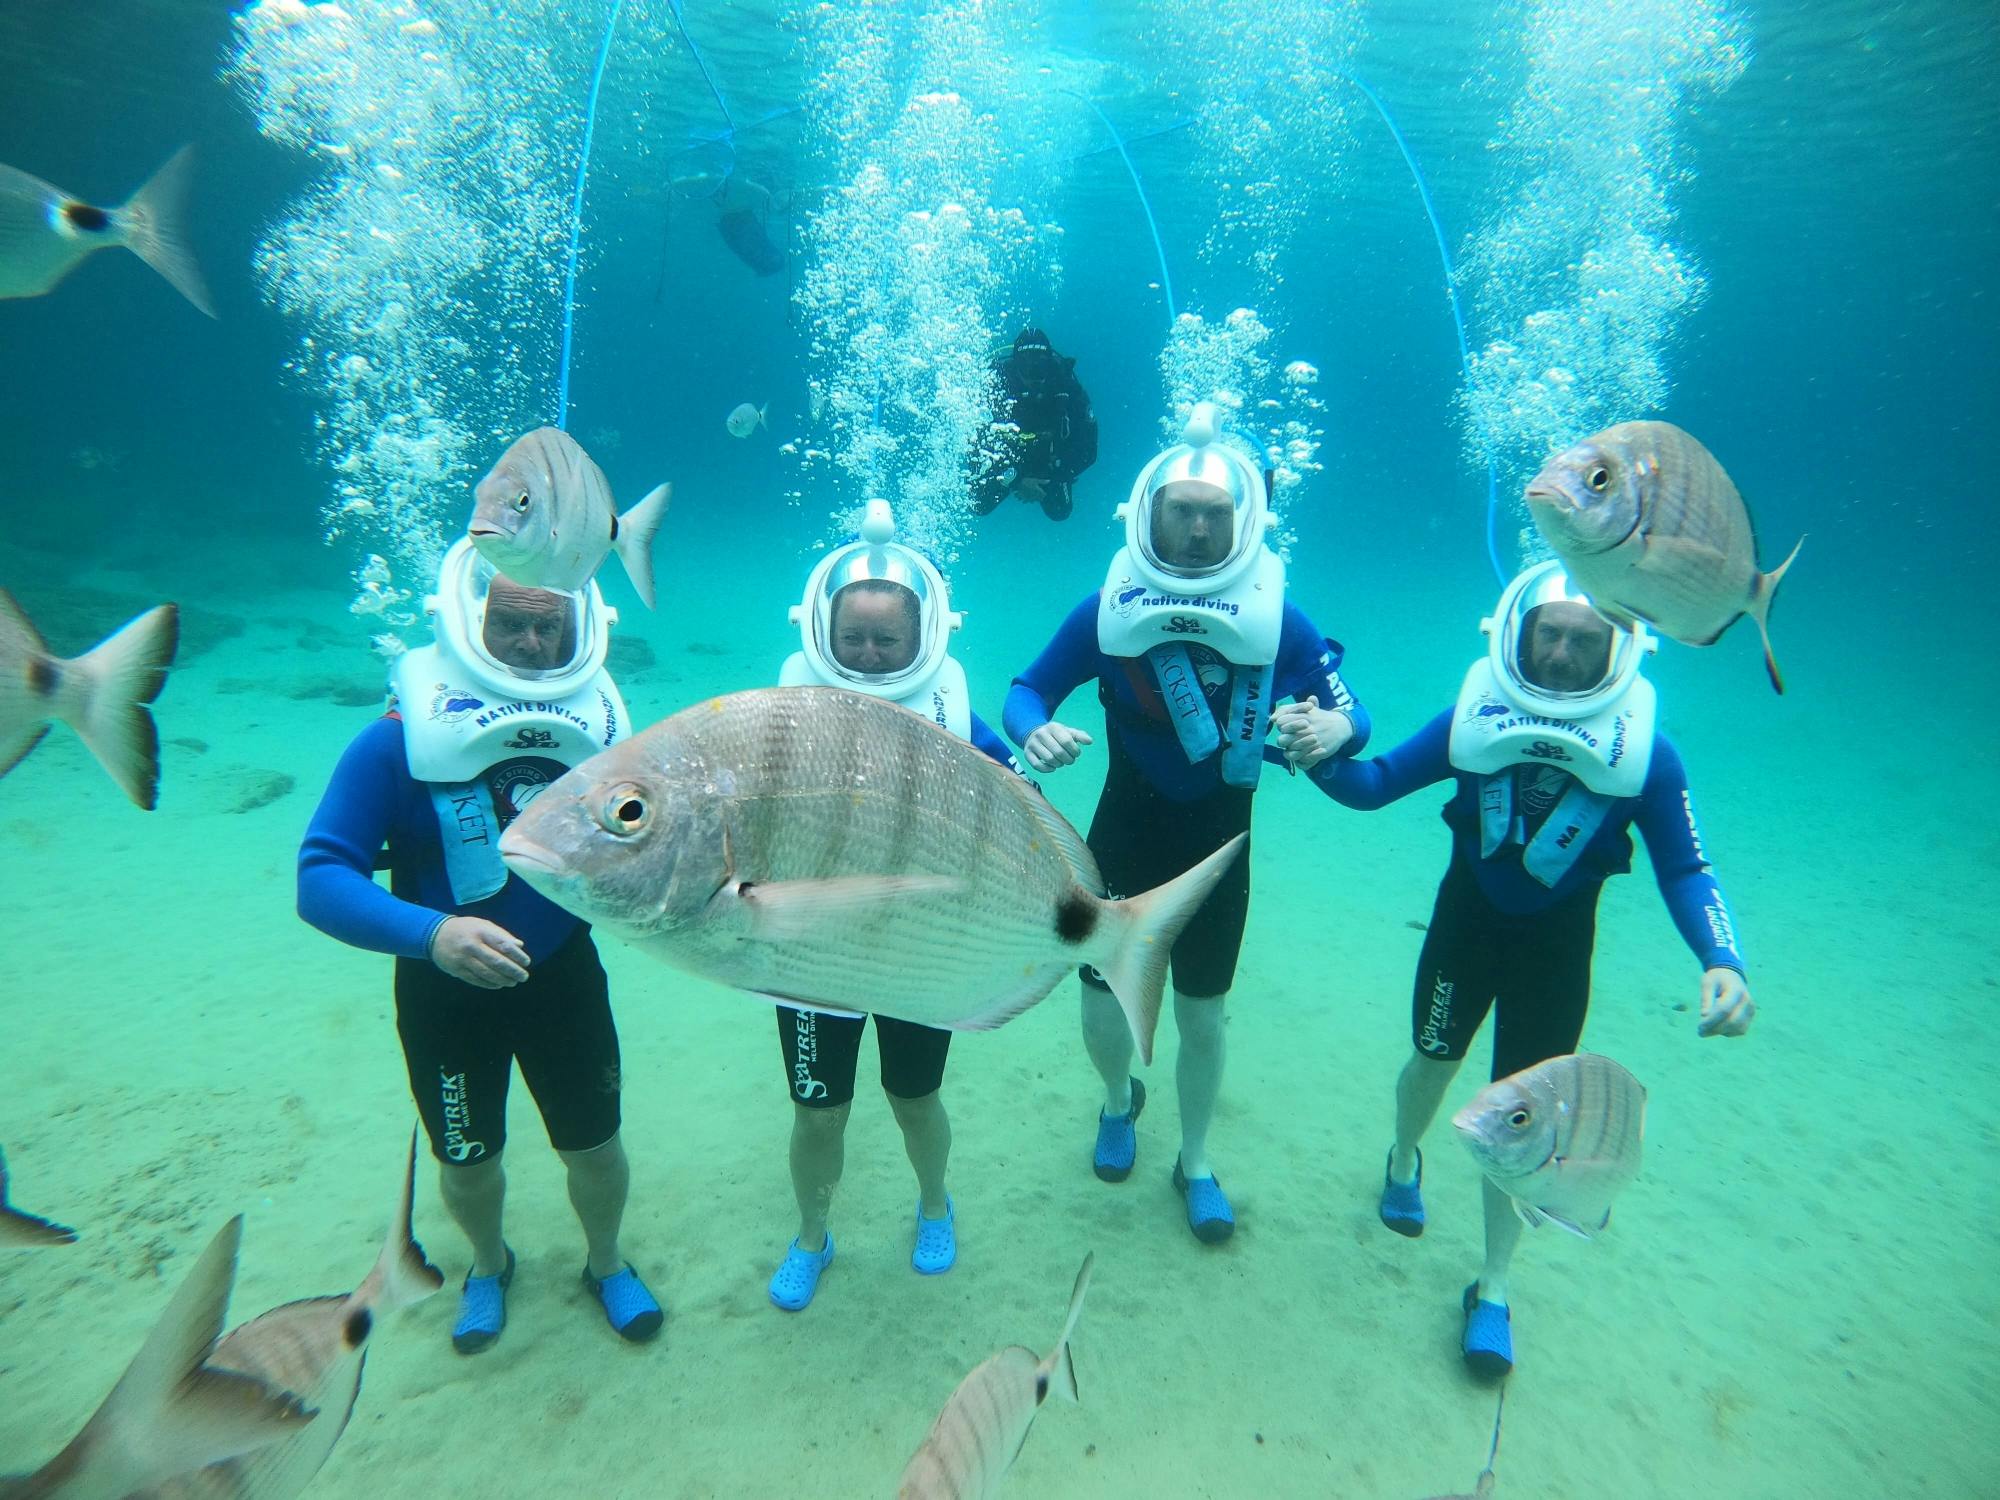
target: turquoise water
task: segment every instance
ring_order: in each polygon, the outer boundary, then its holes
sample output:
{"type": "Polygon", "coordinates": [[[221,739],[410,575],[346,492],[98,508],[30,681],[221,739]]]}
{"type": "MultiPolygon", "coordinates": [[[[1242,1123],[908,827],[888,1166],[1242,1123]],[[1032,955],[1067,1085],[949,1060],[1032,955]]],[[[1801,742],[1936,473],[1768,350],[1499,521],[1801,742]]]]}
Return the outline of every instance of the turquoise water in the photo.
{"type": "MultiPolygon", "coordinates": [[[[1189,383],[1212,377],[1303,443],[1283,503],[1294,598],[1339,639],[1386,748],[1454,693],[1498,587],[1486,553],[1487,451],[1498,473],[1503,561],[1515,562],[1519,488],[1543,447],[1627,416],[1665,416],[1701,436],[1750,501],[1767,565],[1808,535],[1772,625],[1789,692],[1771,696],[1747,625],[1704,652],[1666,645],[1651,670],[1740,926],[1762,1015],[1741,1043],[1694,1038],[1692,973],[1644,869],[1606,891],[1588,1045],[1620,1057],[1651,1090],[1647,1169],[1601,1241],[1524,1244],[1498,1495],[1974,1495],[2000,1491],[1990,1366],[2000,1315],[1990,937],[2000,842],[1991,808],[1995,532],[1985,494],[1995,370],[2000,21],[1976,5],[1271,6],[1249,16],[1198,7],[722,7],[627,0],[607,57],[580,237],[569,423],[627,502],[674,481],[653,615],[610,573],[625,696],[642,721],[774,676],[813,552],[878,488],[949,555],[963,661],[986,716],[1118,545],[1111,515],[1189,383]],[[978,359],[1029,316],[1079,363],[1103,436],[1066,524],[1014,505],[972,528],[952,508],[955,433],[977,417],[978,359]],[[766,190],[786,272],[759,279],[680,180],[733,162],[766,190]],[[1476,381],[1468,392],[1432,233],[1403,154],[1345,73],[1375,88],[1422,164],[1458,277],[1476,381]],[[1131,173],[1086,99],[1125,135],[1168,262],[1164,280],[1131,173]],[[739,442],[722,419],[739,401],[769,402],[770,428],[739,442]],[[1170,337],[1165,281],[1201,328],[1170,337]]],[[[133,811],[63,730],[0,783],[8,917],[0,1127],[19,1203],[83,1231],[74,1251],[0,1259],[0,1473],[37,1465],[82,1424],[217,1224],[250,1215],[233,1316],[355,1283],[379,1238],[408,1109],[382,960],[336,947],[291,912],[295,847],[337,753],[373,712],[391,621],[350,611],[370,553],[420,595],[428,542],[462,528],[471,486],[510,436],[555,418],[571,191],[607,6],[351,5],[289,26],[166,0],[138,8],[1,9],[0,160],[98,202],[118,201],[183,141],[200,151],[192,237],[222,315],[211,324],[122,251],[95,256],[49,296],[0,305],[8,463],[0,579],[66,656],[160,598],[183,605],[185,644],[163,700],[161,809],[133,811]],[[427,407],[431,436],[338,466],[427,407]]],[[[909,1276],[907,1168],[865,1061],[835,1225],[843,1258],[805,1316],[771,1310],[763,1286],[792,1229],[784,1102],[764,1011],[605,943],[625,1050],[634,1193],[624,1244],[670,1306],[662,1345],[618,1348],[574,1289],[575,1229],[518,1089],[508,1234],[523,1256],[507,1340],[477,1363],[449,1352],[450,1291],[384,1327],[353,1422],[310,1494],[885,1494],[957,1378],[1006,1343],[1046,1347],[1083,1250],[1098,1262],[1075,1351],[1083,1405],[1044,1411],[1004,1493],[1413,1496],[1470,1488],[1491,1436],[1492,1398],[1459,1368],[1457,1294],[1479,1262],[1475,1170],[1434,1131],[1430,1233],[1400,1242],[1373,1218],[1416,951],[1445,848],[1428,795],[1365,819],[1278,777],[1259,799],[1256,887],[1213,1151],[1243,1228],[1220,1252],[1189,1239],[1171,1191],[1170,1027],[1131,1184],[1105,1189],[1082,1166],[1098,1098],[1069,985],[1002,1032],[959,1039],[948,1078],[961,1265],[934,1283],[909,1276]]],[[[466,1251],[424,1183],[417,1231],[452,1284],[466,1251]]],[[[1087,823],[1102,762],[1044,779],[1058,807],[1087,823]]]]}

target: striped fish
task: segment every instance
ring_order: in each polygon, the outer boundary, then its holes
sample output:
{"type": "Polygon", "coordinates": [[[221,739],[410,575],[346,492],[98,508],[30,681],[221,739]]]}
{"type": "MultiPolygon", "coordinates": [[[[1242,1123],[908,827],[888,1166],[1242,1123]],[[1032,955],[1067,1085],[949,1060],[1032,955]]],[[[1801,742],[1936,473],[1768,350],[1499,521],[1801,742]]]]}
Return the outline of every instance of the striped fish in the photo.
{"type": "Polygon", "coordinates": [[[993,1493],[1023,1446],[1036,1416],[1051,1390],[1076,1403],[1078,1396],[1069,1343],[1077,1325],[1095,1257],[1087,1253],[1077,1276],[1062,1338],[1045,1357],[1021,1346],[1010,1346],[980,1363],[957,1387],[903,1473],[896,1500],[982,1500],[993,1493]]]}
{"type": "Polygon", "coordinates": [[[1585,1238],[1607,1227],[1613,1198],[1640,1170],[1646,1092],[1633,1075],[1615,1061],[1594,1053],[1556,1057],[1489,1084],[1455,1115],[1453,1123],[1486,1176],[1511,1198],[1518,1214],[1531,1228],[1547,1221],[1585,1238]]]}
{"type": "Polygon", "coordinates": [[[1241,835],[1168,884],[1124,900],[1110,900],[1085,841],[1028,783],[934,722],[879,698],[818,686],[746,691],[691,707],[581,763],[536,797],[506,830],[498,849],[513,872],[561,906],[679,968],[779,1003],[813,1009],[882,1014],[941,1029],[990,1030],[1033,1006],[1080,963],[1097,967],[1120,1002],[1142,1057],[1150,1059],[1169,953],[1178,934],[1243,848],[1241,835]]]}
{"type": "Polygon", "coordinates": [[[1616,624],[1640,620],[1686,645],[1712,645],[1732,623],[1746,615],[1755,621],[1763,642],[1766,668],[1775,691],[1783,693],[1783,681],[1768,639],[1768,615],[1776,591],[1804,539],[1774,572],[1759,572],[1755,534],[1746,506],[1724,469],[1702,444],[1682,429],[1664,422],[1646,421],[1615,425],[1554,456],[1526,488],[1526,503],[1538,530],[1597,609],[1616,624]]]}
{"type": "Polygon", "coordinates": [[[639,597],[650,609],[657,603],[650,550],[671,498],[671,485],[661,484],[622,517],[616,514],[610,485],[601,469],[572,437],[558,428],[539,428],[516,440],[475,488],[475,510],[467,532],[480,555],[503,575],[524,586],[571,592],[586,589],[608,553],[616,551],[639,597]]]}
{"type": "Polygon", "coordinates": [[[0,1153],[0,1249],[31,1249],[48,1248],[75,1243],[78,1237],[74,1230],[41,1217],[13,1208],[8,1201],[8,1178],[4,1155],[0,1153]]]}

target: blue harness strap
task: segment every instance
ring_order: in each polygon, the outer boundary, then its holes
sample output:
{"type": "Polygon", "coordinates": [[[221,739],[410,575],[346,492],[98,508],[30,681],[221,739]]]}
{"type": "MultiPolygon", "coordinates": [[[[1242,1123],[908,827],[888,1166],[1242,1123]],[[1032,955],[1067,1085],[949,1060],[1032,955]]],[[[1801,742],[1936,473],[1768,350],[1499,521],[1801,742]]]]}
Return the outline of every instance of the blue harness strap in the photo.
{"type": "Polygon", "coordinates": [[[1554,888],[1565,876],[1607,818],[1616,799],[1590,790],[1574,776],[1532,839],[1527,839],[1525,818],[1515,808],[1516,766],[1480,779],[1481,858],[1491,858],[1506,844],[1523,844],[1522,865],[1528,874],[1547,888],[1554,888]]]}
{"type": "Polygon", "coordinates": [[[437,819],[448,879],[455,903],[463,907],[496,895],[506,883],[509,873],[497,850],[499,823],[489,786],[483,779],[465,783],[430,783],[428,788],[437,819]]]}
{"type": "Polygon", "coordinates": [[[1169,720],[1190,763],[1202,761],[1220,749],[1221,737],[1187,648],[1175,642],[1152,646],[1145,654],[1157,683],[1169,720]]]}

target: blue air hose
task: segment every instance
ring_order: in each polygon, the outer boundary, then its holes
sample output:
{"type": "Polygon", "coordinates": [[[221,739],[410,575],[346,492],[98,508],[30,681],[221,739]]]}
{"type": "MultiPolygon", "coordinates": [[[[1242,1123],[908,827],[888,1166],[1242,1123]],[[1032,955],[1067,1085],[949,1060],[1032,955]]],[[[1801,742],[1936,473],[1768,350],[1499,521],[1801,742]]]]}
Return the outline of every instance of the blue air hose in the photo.
{"type": "Polygon", "coordinates": [[[728,126],[728,133],[733,135],[736,127],[734,119],[714,79],[702,54],[685,27],[681,0],[670,0],[670,9],[678,33],[694,59],[718,106],[728,126]]]}
{"type": "Polygon", "coordinates": [[[1130,175],[1153,240],[1160,269],[1161,284],[1166,303],[1170,329],[1177,320],[1177,311],[1162,238],[1141,178],[1121,136],[1096,101],[1084,95],[1072,93],[1072,97],[1080,98],[1087,103],[1103,124],[1130,175]]]}
{"type": "MultiPolygon", "coordinates": [[[[1470,394],[1472,383],[1468,339],[1456,289],[1455,278],[1442,225],[1432,195],[1410,145],[1377,93],[1359,78],[1349,73],[1346,78],[1368,98],[1389,130],[1410,169],[1435,238],[1456,333],[1466,389],[1470,394]]],[[[1498,537],[1499,509],[1497,466],[1490,443],[1482,431],[1481,444],[1488,470],[1489,484],[1486,523],[1486,547],[1497,579],[1504,585],[1512,575],[1502,566],[1498,537]]]]}
{"type": "Polygon", "coordinates": [[[601,85],[623,0],[614,0],[600,49],[588,99],[585,125],[574,192],[565,281],[558,398],[555,426],[567,430],[574,325],[575,289],[582,224],[583,201],[601,85]]]}

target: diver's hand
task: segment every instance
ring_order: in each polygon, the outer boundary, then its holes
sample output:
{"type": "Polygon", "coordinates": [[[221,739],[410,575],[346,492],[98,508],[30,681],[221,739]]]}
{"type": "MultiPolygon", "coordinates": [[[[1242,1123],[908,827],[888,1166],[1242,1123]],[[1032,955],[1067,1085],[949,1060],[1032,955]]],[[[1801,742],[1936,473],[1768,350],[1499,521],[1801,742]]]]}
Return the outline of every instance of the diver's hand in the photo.
{"type": "Polygon", "coordinates": [[[1048,773],[1076,762],[1083,747],[1095,742],[1087,732],[1051,721],[1033,731],[1023,744],[1023,751],[1034,771],[1048,773]]]}
{"type": "Polygon", "coordinates": [[[530,955],[518,938],[499,925],[478,917],[454,916],[441,923],[432,937],[429,957],[447,975],[481,988],[500,989],[517,985],[529,978],[530,955]]]}
{"type": "Polygon", "coordinates": [[[1354,726],[1350,717],[1342,711],[1321,708],[1315,695],[1306,702],[1282,705],[1272,713],[1271,722],[1278,735],[1278,747],[1296,768],[1308,770],[1337,753],[1354,735],[1354,726]]]}
{"type": "Polygon", "coordinates": [[[1718,966],[1706,970],[1702,978],[1700,1013],[1698,1032],[1701,1036],[1742,1036],[1748,1031],[1757,1010],[1743,976],[1734,969],[1718,966]]]}

